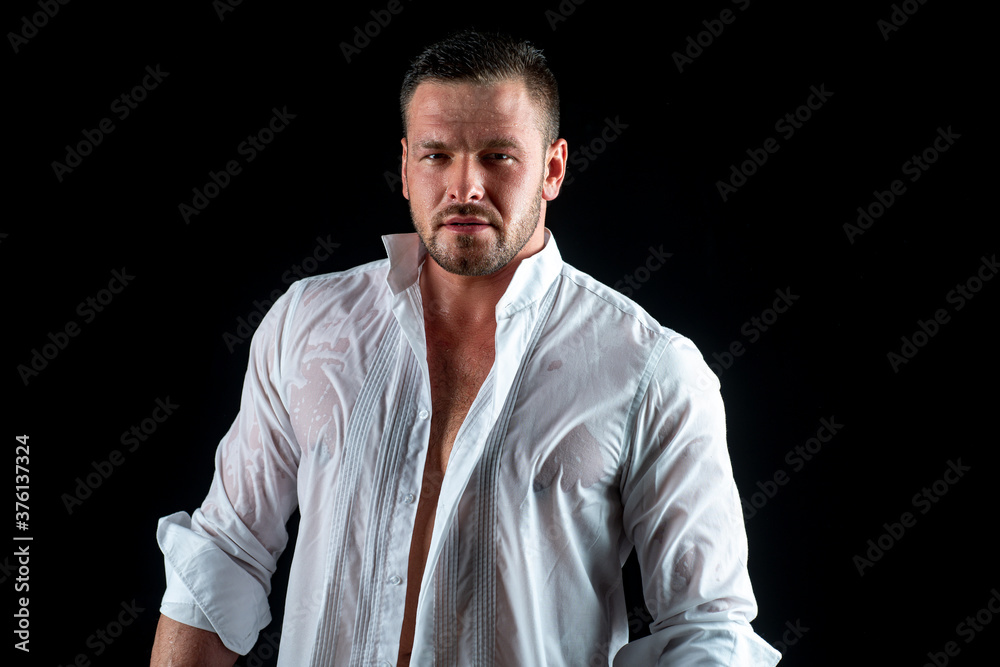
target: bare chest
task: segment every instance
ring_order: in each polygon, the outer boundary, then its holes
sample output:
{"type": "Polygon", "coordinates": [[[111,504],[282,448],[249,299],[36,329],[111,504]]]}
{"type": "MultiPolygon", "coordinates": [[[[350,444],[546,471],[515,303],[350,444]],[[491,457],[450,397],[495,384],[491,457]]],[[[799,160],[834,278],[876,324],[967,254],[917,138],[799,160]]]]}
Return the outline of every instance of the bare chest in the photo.
{"type": "Polygon", "coordinates": [[[432,413],[431,426],[419,502],[417,507],[408,565],[408,580],[400,647],[400,664],[409,664],[415,620],[417,598],[431,540],[438,498],[452,448],[457,434],[493,364],[494,350],[492,335],[474,340],[464,336],[456,338],[437,335],[429,330],[427,336],[427,360],[431,387],[432,413]]]}
{"type": "Polygon", "coordinates": [[[429,456],[442,475],[458,432],[494,362],[494,350],[491,338],[487,344],[467,343],[453,346],[429,341],[428,354],[428,365],[431,387],[432,409],[431,431],[429,445],[429,456]]]}

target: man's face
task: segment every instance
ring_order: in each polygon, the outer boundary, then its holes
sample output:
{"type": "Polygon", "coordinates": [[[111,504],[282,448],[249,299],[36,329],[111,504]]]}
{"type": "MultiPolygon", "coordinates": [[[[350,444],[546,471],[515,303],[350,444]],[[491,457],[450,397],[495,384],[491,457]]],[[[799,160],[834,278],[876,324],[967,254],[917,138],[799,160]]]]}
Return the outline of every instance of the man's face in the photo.
{"type": "Polygon", "coordinates": [[[537,111],[522,81],[510,81],[487,86],[464,83],[423,83],[418,86],[408,109],[407,138],[403,139],[403,194],[409,201],[413,224],[432,258],[448,272],[469,276],[487,275],[498,271],[524,250],[525,257],[541,249],[543,242],[544,201],[557,195],[565,162],[565,141],[559,140],[550,146],[544,145],[537,111]]]}

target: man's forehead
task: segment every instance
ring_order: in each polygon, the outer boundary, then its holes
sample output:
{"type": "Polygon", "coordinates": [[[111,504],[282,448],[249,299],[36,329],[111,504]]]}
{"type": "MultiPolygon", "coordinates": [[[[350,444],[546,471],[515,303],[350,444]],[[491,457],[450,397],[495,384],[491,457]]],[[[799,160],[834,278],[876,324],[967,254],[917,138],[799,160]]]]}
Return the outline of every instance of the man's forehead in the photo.
{"type": "Polygon", "coordinates": [[[416,89],[408,110],[408,120],[411,133],[432,134],[449,129],[489,129],[492,134],[513,136],[522,132],[537,129],[537,111],[523,81],[510,80],[494,84],[482,85],[463,82],[422,82],[416,89]]]}

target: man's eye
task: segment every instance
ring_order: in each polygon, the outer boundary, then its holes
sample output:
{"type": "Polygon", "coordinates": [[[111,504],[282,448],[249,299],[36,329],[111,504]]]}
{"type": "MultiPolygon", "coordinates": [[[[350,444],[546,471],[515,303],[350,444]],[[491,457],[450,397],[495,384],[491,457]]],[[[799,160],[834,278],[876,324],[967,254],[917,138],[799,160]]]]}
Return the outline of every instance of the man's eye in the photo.
{"type": "Polygon", "coordinates": [[[493,153],[485,156],[488,159],[504,161],[513,159],[511,155],[499,153],[493,153]]]}
{"type": "Polygon", "coordinates": [[[436,154],[430,154],[425,156],[425,159],[434,160],[438,160],[448,157],[444,154],[442,153],[438,153],[436,154]]]}

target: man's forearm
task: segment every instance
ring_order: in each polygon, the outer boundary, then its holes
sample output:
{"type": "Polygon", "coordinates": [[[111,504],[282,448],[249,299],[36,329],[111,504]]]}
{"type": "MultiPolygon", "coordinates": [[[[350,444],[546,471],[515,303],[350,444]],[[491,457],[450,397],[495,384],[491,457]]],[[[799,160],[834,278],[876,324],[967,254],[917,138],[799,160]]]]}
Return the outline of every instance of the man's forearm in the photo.
{"type": "Polygon", "coordinates": [[[181,623],[161,614],[157,629],[150,663],[150,667],[232,667],[239,656],[224,645],[217,634],[181,623]]]}

